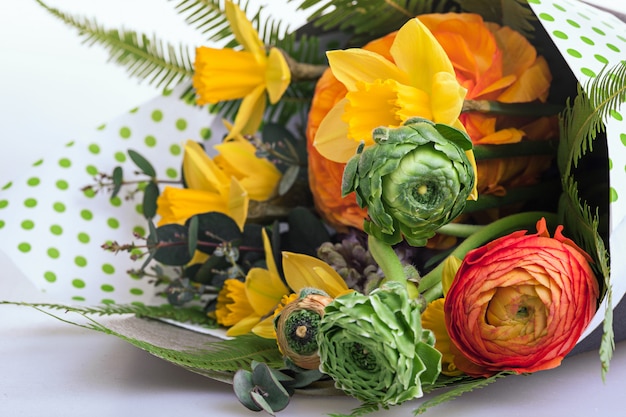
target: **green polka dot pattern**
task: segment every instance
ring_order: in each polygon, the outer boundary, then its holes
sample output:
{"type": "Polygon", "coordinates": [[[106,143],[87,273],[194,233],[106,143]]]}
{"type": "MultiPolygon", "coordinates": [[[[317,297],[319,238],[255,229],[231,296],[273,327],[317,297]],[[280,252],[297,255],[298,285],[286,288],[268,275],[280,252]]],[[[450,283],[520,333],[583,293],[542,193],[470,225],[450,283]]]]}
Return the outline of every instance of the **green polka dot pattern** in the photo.
{"type": "Polygon", "coordinates": [[[161,95],[113,120],[107,121],[87,137],[63,145],[57,154],[51,154],[26,167],[22,176],[0,184],[0,247],[39,288],[65,302],[83,302],[88,304],[113,303],[162,304],[162,300],[155,297],[155,288],[145,280],[130,276],[126,271],[139,268],[143,260],[132,261],[129,254],[112,254],[100,248],[107,241],[134,242],[134,232],[144,235],[149,226],[136,207],[141,207],[141,194],[128,200],[124,187],[117,198],[109,199],[105,192],[81,191],[84,186],[94,184],[100,172],[111,174],[115,166],[122,166],[126,180],[141,180],[127,151],[133,149],[148,159],[157,168],[157,177],[166,180],[179,179],[183,145],[189,139],[210,144],[209,137],[219,138],[226,134],[220,119],[208,114],[207,109],[188,105],[178,99],[181,92],[176,91],[166,97],[161,95]]]}
{"type": "MultiPolygon", "coordinates": [[[[604,67],[612,68],[624,59],[626,48],[626,26],[612,15],[581,3],[567,0],[533,0],[528,3],[550,36],[581,85],[586,85],[589,79],[598,76],[604,67]]],[[[622,104],[620,109],[611,111],[606,119],[607,140],[611,162],[609,166],[610,186],[609,193],[611,224],[615,228],[626,215],[626,174],[626,114],[626,105],[622,104]]]]}

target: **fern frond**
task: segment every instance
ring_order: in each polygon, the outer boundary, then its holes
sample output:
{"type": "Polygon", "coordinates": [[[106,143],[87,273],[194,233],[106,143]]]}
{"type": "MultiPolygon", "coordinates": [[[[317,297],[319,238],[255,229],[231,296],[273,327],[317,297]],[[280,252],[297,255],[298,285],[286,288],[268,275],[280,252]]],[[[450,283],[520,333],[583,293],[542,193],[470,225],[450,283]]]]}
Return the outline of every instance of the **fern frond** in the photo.
{"type": "Polygon", "coordinates": [[[363,40],[376,38],[398,29],[409,19],[424,13],[451,11],[455,9],[450,1],[424,0],[301,0],[301,4],[297,7],[302,10],[314,9],[308,19],[314,22],[316,26],[326,31],[335,30],[356,35],[355,40],[363,40]]]}
{"type": "Polygon", "coordinates": [[[414,410],[414,415],[422,414],[428,409],[458,397],[463,394],[486,386],[512,373],[508,372],[501,372],[488,378],[473,379],[467,382],[456,385],[452,389],[433,398],[421,404],[420,407],[414,410]]]}
{"type": "Polygon", "coordinates": [[[501,0],[497,1],[491,0],[455,0],[464,12],[475,13],[480,14],[485,21],[498,23],[502,25],[507,26],[519,32],[531,41],[534,38],[535,26],[537,19],[526,0],[501,0]]]}
{"type": "Polygon", "coordinates": [[[163,89],[168,89],[191,77],[193,73],[193,63],[189,49],[182,45],[165,44],[154,36],[150,37],[138,34],[133,31],[121,29],[106,29],[93,19],[76,17],[49,6],[41,0],[36,0],[43,8],[66,24],[76,29],[87,45],[99,44],[109,51],[110,60],[124,67],[131,76],[138,78],[163,89]]]}
{"type": "MultiPolygon", "coordinates": [[[[215,341],[215,338],[161,322],[130,317],[117,322],[100,323],[91,317],[95,315],[113,315],[139,312],[154,317],[162,317],[162,311],[167,311],[169,307],[121,306],[111,306],[87,308],[50,304],[0,302],[0,304],[22,305],[36,309],[66,323],[115,336],[160,358],[198,373],[221,380],[230,381],[233,373],[239,369],[250,369],[252,361],[266,362],[269,366],[278,368],[283,365],[282,356],[278,350],[275,340],[262,338],[252,334],[241,336],[228,340],[215,341]],[[53,310],[75,313],[87,320],[87,324],[81,324],[55,314],[49,310],[53,310]]],[[[174,319],[181,317],[175,315],[174,319]]]]}
{"type": "Polygon", "coordinates": [[[604,382],[609,369],[609,365],[615,349],[615,345],[613,323],[613,314],[612,291],[607,275],[605,278],[605,285],[607,288],[605,297],[607,301],[603,325],[603,333],[599,350],[601,365],[601,375],[604,382]]]}
{"type": "Polygon", "coordinates": [[[45,309],[76,313],[81,315],[108,316],[131,314],[141,318],[162,319],[168,319],[183,323],[198,324],[213,327],[217,326],[214,320],[208,317],[205,312],[197,308],[187,308],[175,307],[169,304],[165,304],[158,306],[151,306],[139,304],[116,304],[97,306],[70,306],[61,304],[43,303],[32,303],[0,301],[0,304],[7,304],[25,306],[40,309],[45,309]]]}
{"type": "Polygon", "coordinates": [[[626,100],[626,62],[622,61],[612,68],[604,68],[598,75],[587,83],[584,89],[579,86],[578,93],[572,105],[568,102],[566,108],[560,118],[560,144],[557,159],[559,170],[563,176],[571,176],[572,169],[577,166],[579,160],[587,151],[592,149],[593,142],[599,132],[604,131],[604,122],[612,110],[616,110],[622,102],[626,100]]]}
{"type": "Polygon", "coordinates": [[[360,417],[378,411],[382,407],[383,409],[387,409],[390,407],[383,407],[378,404],[372,403],[364,403],[357,407],[352,410],[350,414],[329,414],[329,416],[334,417],[360,417]]]}

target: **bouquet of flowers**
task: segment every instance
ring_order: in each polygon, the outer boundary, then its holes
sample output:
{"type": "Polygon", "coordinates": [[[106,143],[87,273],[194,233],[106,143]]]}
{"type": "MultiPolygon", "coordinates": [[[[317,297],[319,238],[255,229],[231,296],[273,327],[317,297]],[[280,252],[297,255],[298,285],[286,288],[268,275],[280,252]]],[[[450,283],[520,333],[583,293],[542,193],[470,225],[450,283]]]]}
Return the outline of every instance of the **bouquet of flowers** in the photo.
{"type": "Polygon", "coordinates": [[[285,408],[294,393],[321,392],[345,393],[363,402],[353,415],[390,407],[444,388],[444,393],[420,405],[420,411],[511,374],[525,374],[556,367],[575,346],[603,321],[603,335],[599,348],[604,375],[613,352],[612,305],[626,291],[626,264],[611,256],[622,246],[626,206],[619,197],[626,172],[626,125],[620,112],[626,99],[625,30],[619,19],[574,1],[464,1],[302,0],[299,8],[311,11],[310,23],[294,31],[237,1],[179,1],[175,10],[222,46],[176,47],[128,30],[104,30],[95,20],[75,17],[38,1],[45,9],[78,30],[87,42],[105,45],[116,62],[165,91],[162,96],[99,128],[98,137],[84,144],[70,143],[56,160],[41,159],[27,179],[6,184],[0,204],[2,248],[47,290],[70,300],[62,304],[25,304],[49,310],[62,309],[87,317],[87,327],[112,334],[175,364],[233,385],[235,397],[247,408],[272,414],[285,408]],[[121,320],[100,324],[93,315],[121,315],[121,320]],[[57,193],[35,193],[47,185],[57,193]]]}

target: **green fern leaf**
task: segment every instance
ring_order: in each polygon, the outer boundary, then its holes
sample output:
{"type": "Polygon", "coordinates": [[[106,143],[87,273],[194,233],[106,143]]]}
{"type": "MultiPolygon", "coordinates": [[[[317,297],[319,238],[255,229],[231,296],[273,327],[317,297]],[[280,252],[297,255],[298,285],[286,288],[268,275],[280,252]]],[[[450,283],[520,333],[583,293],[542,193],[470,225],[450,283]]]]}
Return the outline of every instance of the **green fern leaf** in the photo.
{"type": "Polygon", "coordinates": [[[455,385],[452,389],[431,399],[423,403],[414,411],[414,415],[422,414],[430,408],[451,400],[463,394],[486,386],[494,382],[499,379],[512,374],[511,372],[501,372],[488,378],[471,379],[467,382],[455,385]]]}
{"type": "Polygon", "coordinates": [[[314,25],[325,31],[335,30],[355,35],[353,42],[358,43],[381,36],[398,29],[409,19],[424,13],[451,11],[455,10],[451,1],[419,0],[302,0],[298,8],[302,10],[314,9],[307,20],[314,21],[314,25]]]}
{"type": "MultiPolygon", "coordinates": [[[[357,407],[352,410],[350,414],[329,414],[329,416],[334,417],[360,417],[378,411],[381,407],[379,404],[372,403],[372,404],[368,403],[364,403],[357,407]]],[[[382,407],[383,409],[387,409],[390,407],[382,407]]]]}
{"type": "Polygon", "coordinates": [[[72,16],[46,4],[41,0],[36,0],[43,8],[66,24],[78,30],[79,34],[87,45],[99,44],[109,51],[110,60],[124,67],[131,76],[144,80],[150,84],[167,90],[189,78],[193,75],[193,63],[189,49],[181,45],[165,44],[154,36],[150,37],[128,30],[105,29],[96,20],[72,16]]]}
{"type": "MultiPolygon", "coordinates": [[[[34,308],[63,322],[115,336],[160,358],[206,376],[231,383],[233,373],[240,369],[250,369],[252,361],[265,362],[268,366],[278,368],[283,365],[282,356],[278,350],[275,340],[263,338],[250,334],[227,340],[217,340],[213,337],[158,321],[129,317],[101,324],[90,316],[97,315],[117,315],[137,312],[145,317],[164,317],[171,308],[167,307],[125,306],[77,307],[54,304],[37,304],[6,302],[0,302],[0,304],[22,305],[34,308]],[[55,310],[78,314],[81,318],[86,319],[86,325],[50,312],[55,310]]],[[[184,317],[177,314],[174,319],[184,317]]]]}

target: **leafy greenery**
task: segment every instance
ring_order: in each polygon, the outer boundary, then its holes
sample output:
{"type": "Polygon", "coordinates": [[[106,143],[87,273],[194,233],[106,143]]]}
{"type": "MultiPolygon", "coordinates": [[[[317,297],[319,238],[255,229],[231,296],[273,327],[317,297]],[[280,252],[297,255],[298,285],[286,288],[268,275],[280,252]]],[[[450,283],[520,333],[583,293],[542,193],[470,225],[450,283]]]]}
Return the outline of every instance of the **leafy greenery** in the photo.
{"type": "Polygon", "coordinates": [[[354,35],[353,43],[361,44],[365,41],[381,36],[398,29],[409,19],[424,13],[451,11],[455,10],[451,1],[431,0],[299,0],[300,4],[298,8],[302,10],[314,9],[308,18],[317,27],[325,32],[334,31],[349,33],[354,35]]]}
{"type": "Polygon", "coordinates": [[[421,404],[414,412],[415,415],[424,413],[430,408],[455,398],[467,392],[484,387],[496,381],[496,380],[511,374],[510,372],[501,372],[487,378],[481,378],[469,379],[465,382],[454,385],[451,389],[421,404]]]}
{"type": "Polygon", "coordinates": [[[78,30],[79,34],[87,45],[99,44],[109,51],[110,59],[125,68],[131,76],[144,80],[151,84],[164,89],[168,89],[191,77],[193,73],[193,66],[190,50],[182,45],[176,45],[165,43],[154,36],[150,37],[144,34],[139,34],[134,31],[122,29],[106,29],[94,19],[76,17],[49,6],[41,0],[36,0],[42,7],[68,25],[78,30]]]}
{"type": "MultiPolygon", "coordinates": [[[[601,232],[601,218],[598,205],[594,211],[588,201],[581,198],[581,189],[577,175],[577,168],[586,154],[592,154],[594,150],[594,143],[600,133],[605,131],[604,122],[619,105],[626,100],[626,62],[622,61],[613,68],[605,68],[583,88],[579,87],[578,94],[571,105],[569,102],[560,119],[560,144],[557,156],[557,164],[561,173],[564,191],[559,204],[559,213],[570,236],[587,252],[591,255],[595,262],[593,266],[597,273],[604,278],[604,288],[607,305],[600,352],[603,378],[607,371],[614,347],[614,340],[612,324],[612,314],[609,259],[609,253],[601,232]]],[[[591,184],[594,189],[601,187],[608,192],[608,184],[591,184]]],[[[605,197],[603,204],[607,203],[605,197]]]]}
{"type": "Polygon", "coordinates": [[[70,306],[59,304],[11,302],[2,301],[0,304],[8,304],[26,306],[41,309],[61,310],[67,312],[77,313],[83,315],[108,316],[116,315],[131,314],[141,318],[160,319],[170,319],[181,323],[200,324],[212,327],[216,326],[215,321],[208,317],[206,313],[197,308],[181,308],[166,304],[158,306],[151,306],[140,304],[114,304],[110,305],[86,307],[70,306]]]}

